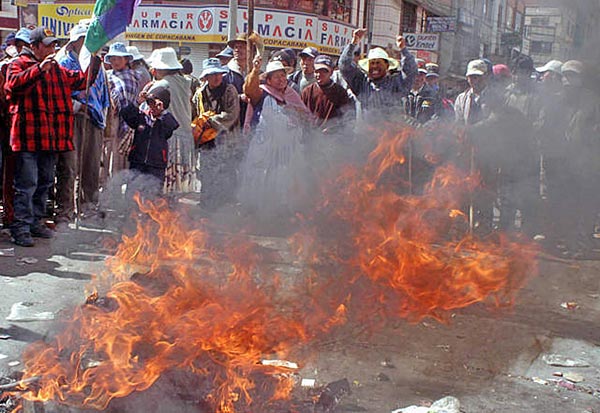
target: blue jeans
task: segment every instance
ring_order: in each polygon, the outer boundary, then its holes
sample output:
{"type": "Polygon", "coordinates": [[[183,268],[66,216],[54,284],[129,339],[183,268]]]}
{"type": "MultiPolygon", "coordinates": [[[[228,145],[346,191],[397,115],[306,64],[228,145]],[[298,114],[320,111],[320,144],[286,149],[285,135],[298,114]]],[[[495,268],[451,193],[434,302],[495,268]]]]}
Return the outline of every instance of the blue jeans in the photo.
{"type": "Polygon", "coordinates": [[[37,152],[15,152],[14,197],[14,220],[11,226],[11,230],[13,234],[18,233],[29,232],[31,228],[40,225],[40,221],[46,214],[46,206],[49,189],[54,181],[55,173],[56,153],[47,151],[39,151],[37,152]]]}

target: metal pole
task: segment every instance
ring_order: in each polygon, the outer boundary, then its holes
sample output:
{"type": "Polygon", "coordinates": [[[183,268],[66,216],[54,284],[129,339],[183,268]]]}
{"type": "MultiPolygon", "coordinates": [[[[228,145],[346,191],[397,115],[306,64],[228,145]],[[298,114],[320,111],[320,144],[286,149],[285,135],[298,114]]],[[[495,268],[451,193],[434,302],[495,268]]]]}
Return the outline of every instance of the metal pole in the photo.
{"type": "Polygon", "coordinates": [[[229,12],[228,41],[235,40],[236,36],[237,27],[238,5],[238,0],[229,0],[229,12]]]}
{"type": "MultiPolygon", "coordinates": [[[[470,189],[470,198],[468,214],[469,230],[469,235],[473,234],[475,223],[475,216],[474,195],[473,193],[474,189],[470,189]]],[[[475,172],[475,148],[471,143],[470,147],[469,168],[470,172],[469,175],[470,179],[473,179],[475,172]]]]}
{"type": "Polygon", "coordinates": [[[254,20],[254,0],[248,0],[248,9],[247,14],[248,12],[247,41],[247,63],[246,70],[248,74],[253,66],[252,62],[254,57],[254,44],[250,40],[250,36],[253,32],[254,20]]]}
{"type": "Polygon", "coordinates": [[[368,11],[367,24],[367,43],[366,47],[367,53],[369,49],[370,50],[372,42],[374,22],[375,5],[375,1],[374,0],[370,0],[368,5],[368,9],[364,11],[368,11]]]}

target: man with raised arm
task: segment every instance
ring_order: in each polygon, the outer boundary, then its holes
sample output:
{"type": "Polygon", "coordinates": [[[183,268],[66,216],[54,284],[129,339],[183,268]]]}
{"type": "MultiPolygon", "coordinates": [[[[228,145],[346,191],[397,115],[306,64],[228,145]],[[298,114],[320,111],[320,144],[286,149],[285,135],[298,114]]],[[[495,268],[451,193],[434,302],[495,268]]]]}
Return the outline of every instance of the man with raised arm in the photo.
{"type": "Polygon", "coordinates": [[[411,87],[417,74],[417,65],[415,59],[406,48],[405,41],[402,35],[398,35],[396,44],[402,56],[401,62],[389,56],[383,48],[377,47],[372,48],[365,59],[361,59],[357,64],[353,61],[354,52],[359,43],[366,33],[367,29],[355,29],[353,34],[351,43],[345,46],[340,57],[340,70],[349,87],[358,98],[364,110],[385,108],[392,109],[401,106],[411,87]],[[390,70],[400,69],[391,75],[390,70]]]}

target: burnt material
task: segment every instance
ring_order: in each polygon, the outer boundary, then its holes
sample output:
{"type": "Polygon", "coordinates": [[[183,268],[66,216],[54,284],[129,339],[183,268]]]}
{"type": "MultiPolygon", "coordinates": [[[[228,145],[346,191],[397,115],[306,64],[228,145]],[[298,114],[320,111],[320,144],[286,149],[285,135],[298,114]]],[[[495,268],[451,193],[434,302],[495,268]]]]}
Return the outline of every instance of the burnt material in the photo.
{"type": "Polygon", "coordinates": [[[347,379],[343,379],[327,384],[324,389],[320,395],[316,406],[324,412],[329,412],[334,410],[344,396],[351,393],[350,385],[347,379]]]}

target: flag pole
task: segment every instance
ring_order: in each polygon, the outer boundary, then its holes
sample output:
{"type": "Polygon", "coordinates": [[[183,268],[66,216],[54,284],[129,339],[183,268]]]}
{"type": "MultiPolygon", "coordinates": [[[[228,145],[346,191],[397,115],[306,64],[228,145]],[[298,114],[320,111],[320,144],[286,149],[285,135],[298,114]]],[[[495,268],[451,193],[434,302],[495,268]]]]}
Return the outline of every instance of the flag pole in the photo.
{"type": "MultiPolygon", "coordinates": [[[[75,182],[77,183],[77,194],[75,202],[76,206],[76,213],[75,222],[76,230],[79,230],[81,222],[81,207],[82,185],[82,168],[83,148],[75,147],[77,154],[77,174],[75,182]]],[[[87,134],[87,120],[89,116],[88,113],[88,99],[90,86],[90,77],[92,70],[90,70],[91,66],[91,62],[86,71],[85,103],[83,110],[84,119],[82,124],[86,126],[83,131],[84,136],[79,140],[81,141],[78,146],[81,146],[87,134]]],[[[102,66],[98,69],[102,70],[102,66]]]]}
{"type": "Polygon", "coordinates": [[[253,43],[250,39],[251,34],[253,33],[254,19],[254,0],[248,0],[248,16],[247,37],[246,48],[247,46],[246,73],[249,73],[253,66],[254,51],[254,47],[253,43]]]}

